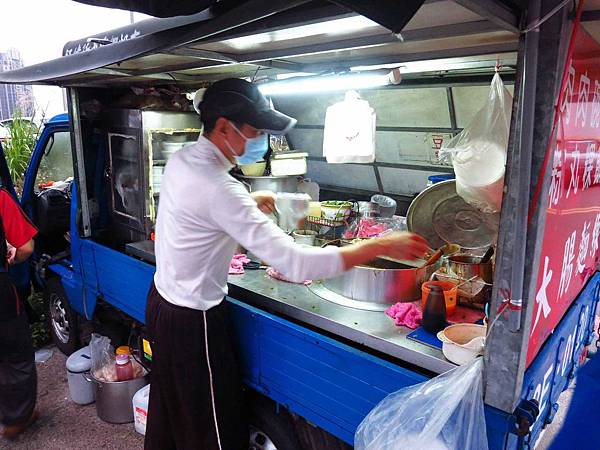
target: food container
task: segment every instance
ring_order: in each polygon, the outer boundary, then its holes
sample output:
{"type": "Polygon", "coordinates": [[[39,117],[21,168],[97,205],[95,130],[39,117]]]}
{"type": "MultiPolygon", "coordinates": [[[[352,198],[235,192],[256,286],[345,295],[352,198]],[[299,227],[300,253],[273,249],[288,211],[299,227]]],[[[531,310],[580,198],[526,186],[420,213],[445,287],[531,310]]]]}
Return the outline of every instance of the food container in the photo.
{"type": "Polygon", "coordinates": [[[136,392],[133,398],[132,403],[134,419],[134,426],[136,431],[141,434],[145,436],[146,430],[147,420],[149,399],[150,387],[150,383],[136,392]]]}
{"type": "Polygon", "coordinates": [[[445,357],[450,361],[456,364],[461,365],[468,363],[483,353],[485,343],[486,331],[486,327],[482,325],[472,324],[456,324],[448,327],[437,334],[438,339],[443,342],[442,351],[445,357]]]}
{"type": "Polygon", "coordinates": [[[90,371],[91,365],[91,355],[89,345],[70,355],[66,362],[67,378],[69,390],[69,396],[74,403],[82,405],[86,405],[94,402],[94,384],[86,379],[85,373],[90,371]]]}
{"type": "Polygon", "coordinates": [[[451,316],[456,310],[458,290],[457,284],[451,282],[445,281],[425,281],[421,287],[422,294],[421,295],[421,305],[423,312],[425,309],[426,302],[430,292],[430,286],[435,285],[440,286],[444,292],[444,296],[446,308],[446,312],[448,316],[451,316]]]}
{"type": "Polygon", "coordinates": [[[345,220],[349,217],[353,206],[352,202],[342,201],[322,201],[321,206],[322,216],[327,219],[336,221],[345,220]]]}
{"type": "Polygon", "coordinates": [[[276,197],[275,206],[278,216],[278,225],[287,232],[290,232],[298,228],[299,222],[307,217],[309,207],[310,197],[304,193],[277,193],[276,197]]]}
{"type": "Polygon", "coordinates": [[[236,178],[246,185],[250,192],[260,191],[283,192],[294,193],[298,191],[298,177],[294,176],[279,177],[269,176],[254,176],[236,175],[236,178]]]}
{"type": "Polygon", "coordinates": [[[129,423],[134,421],[132,406],[133,397],[140,389],[149,383],[148,375],[130,380],[115,382],[110,382],[100,381],[88,372],[85,376],[87,380],[93,383],[95,393],[97,414],[99,418],[106,422],[113,423],[129,423]]]}
{"type": "Polygon", "coordinates": [[[274,152],[271,158],[271,172],[273,176],[286,176],[293,175],[297,176],[306,174],[307,170],[307,163],[306,158],[308,157],[308,153],[298,152],[274,152]]]}
{"type": "Polygon", "coordinates": [[[263,175],[265,171],[267,162],[263,161],[260,161],[255,163],[249,164],[239,165],[242,171],[245,176],[257,176],[259,177],[263,175]]]}
{"type": "Polygon", "coordinates": [[[454,275],[461,281],[469,280],[474,277],[479,277],[487,283],[491,283],[493,280],[493,267],[491,262],[484,263],[480,263],[481,257],[464,254],[456,254],[448,257],[448,271],[449,275],[454,275]]]}
{"type": "Polygon", "coordinates": [[[379,194],[372,196],[371,202],[378,206],[379,216],[386,218],[390,218],[393,217],[396,211],[397,205],[396,201],[389,197],[379,194]]]}
{"type": "Polygon", "coordinates": [[[424,267],[420,267],[424,262],[411,262],[414,266],[382,259],[377,259],[370,263],[355,267],[334,278],[323,280],[322,285],[329,290],[350,299],[371,304],[391,305],[397,302],[408,302],[418,300],[421,296],[421,284],[429,279],[439,266],[440,262],[424,267]]]}
{"type": "Polygon", "coordinates": [[[293,232],[293,237],[295,242],[302,245],[313,246],[315,245],[315,239],[318,233],[312,230],[297,230],[293,232]]]}

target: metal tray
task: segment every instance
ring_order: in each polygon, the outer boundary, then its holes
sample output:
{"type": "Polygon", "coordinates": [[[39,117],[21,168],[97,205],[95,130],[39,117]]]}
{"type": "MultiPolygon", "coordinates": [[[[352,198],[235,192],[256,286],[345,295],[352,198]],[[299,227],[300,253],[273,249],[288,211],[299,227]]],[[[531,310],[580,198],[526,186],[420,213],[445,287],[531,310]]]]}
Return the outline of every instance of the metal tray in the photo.
{"type": "Polygon", "coordinates": [[[409,207],[407,215],[407,224],[408,230],[423,236],[433,248],[438,248],[447,243],[455,243],[466,249],[478,249],[488,247],[496,242],[499,222],[499,213],[491,214],[484,213],[464,201],[456,192],[456,185],[454,179],[437,183],[420,193],[413,201],[409,207]]]}

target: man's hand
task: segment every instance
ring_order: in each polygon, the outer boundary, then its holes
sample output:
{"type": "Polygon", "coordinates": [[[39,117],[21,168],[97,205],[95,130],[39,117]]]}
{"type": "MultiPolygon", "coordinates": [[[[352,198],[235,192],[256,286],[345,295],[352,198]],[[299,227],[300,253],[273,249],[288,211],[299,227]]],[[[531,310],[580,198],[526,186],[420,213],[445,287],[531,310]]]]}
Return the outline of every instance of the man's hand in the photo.
{"type": "Polygon", "coordinates": [[[250,193],[251,196],[255,201],[259,210],[266,214],[275,213],[275,208],[276,194],[270,191],[256,191],[250,193]]]}
{"type": "Polygon", "coordinates": [[[407,232],[395,232],[384,236],[378,239],[381,246],[382,253],[377,256],[386,256],[395,259],[405,260],[426,259],[426,254],[433,252],[425,239],[416,234],[407,232]]]}
{"type": "Polygon", "coordinates": [[[395,259],[412,260],[421,258],[425,258],[426,254],[432,252],[426,240],[420,236],[413,233],[405,232],[394,232],[381,237],[370,239],[369,240],[341,248],[340,251],[344,260],[344,268],[347,270],[355,266],[369,262],[380,256],[386,256],[395,259]]]}

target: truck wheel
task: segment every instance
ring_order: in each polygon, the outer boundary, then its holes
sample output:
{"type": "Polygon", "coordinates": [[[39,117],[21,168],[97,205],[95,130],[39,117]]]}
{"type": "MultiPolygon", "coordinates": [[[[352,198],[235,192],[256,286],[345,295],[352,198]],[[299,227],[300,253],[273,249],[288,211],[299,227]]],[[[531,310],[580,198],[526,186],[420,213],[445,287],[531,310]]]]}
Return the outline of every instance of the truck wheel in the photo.
{"type": "Polygon", "coordinates": [[[288,415],[283,409],[277,414],[273,403],[265,401],[260,400],[253,402],[250,419],[250,437],[249,450],[302,450],[295,436],[294,428],[291,420],[288,415]]]}
{"type": "Polygon", "coordinates": [[[62,353],[68,356],[79,348],[78,315],[71,307],[59,279],[52,278],[47,281],[44,291],[44,296],[46,304],[48,327],[54,343],[62,353]]]}

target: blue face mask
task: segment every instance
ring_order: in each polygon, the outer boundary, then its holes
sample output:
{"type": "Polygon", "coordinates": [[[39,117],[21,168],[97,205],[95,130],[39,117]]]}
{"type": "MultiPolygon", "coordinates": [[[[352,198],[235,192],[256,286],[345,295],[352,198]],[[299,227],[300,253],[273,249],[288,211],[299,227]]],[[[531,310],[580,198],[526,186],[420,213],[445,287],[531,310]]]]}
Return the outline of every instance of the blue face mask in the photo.
{"type": "MultiPolygon", "coordinates": [[[[248,138],[231,122],[232,127],[245,139],[244,153],[239,156],[234,156],[238,165],[251,164],[261,160],[265,154],[268,148],[268,136],[265,132],[254,138],[248,138]]],[[[227,143],[231,151],[235,153],[229,143],[228,141],[227,143]]]]}

